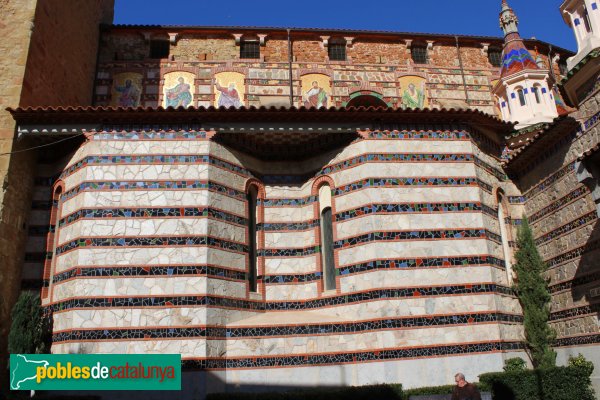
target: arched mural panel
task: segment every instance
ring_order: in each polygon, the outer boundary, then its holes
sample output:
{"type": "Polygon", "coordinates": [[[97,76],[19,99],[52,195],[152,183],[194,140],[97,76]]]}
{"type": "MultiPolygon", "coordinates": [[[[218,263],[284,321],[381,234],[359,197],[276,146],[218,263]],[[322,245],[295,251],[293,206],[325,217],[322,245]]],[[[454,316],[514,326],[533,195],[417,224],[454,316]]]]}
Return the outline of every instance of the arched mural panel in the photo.
{"type": "Polygon", "coordinates": [[[215,74],[213,83],[214,91],[214,106],[219,107],[224,107],[228,108],[232,107],[239,108],[245,105],[244,101],[246,89],[245,82],[245,78],[244,74],[237,72],[221,72],[216,74],[215,74]]]}
{"type": "Polygon", "coordinates": [[[113,83],[111,95],[111,106],[132,107],[136,107],[140,105],[140,100],[142,92],[142,86],[143,76],[139,73],[126,72],[117,74],[113,78],[113,83]]]}
{"type": "Polygon", "coordinates": [[[409,108],[418,109],[427,108],[429,105],[429,100],[427,96],[426,83],[426,79],[420,76],[408,75],[407,76],[403,76],[398,79],[399,83],[399,91],[401,96],[402,106],[403,109],[409,108]]]}
{"type": "Polygon", "coordinates": [[[330,107],[330,97],[332,92],[331,85],[331,80],[329,76],[322,74],[308,74],[301,77],[302,106],[309,108],[314,107],[312,108],[330,107]]]}
{"type": "Polygon", "coordinates": [[[195,87],[194,83],[195,79],[195,75],[189,72],[177,71],[173,72],[170,72],[164,75],[163,98],[163,107],[188,107],[193,106],[193,100],[195,91],[195,87]]]}

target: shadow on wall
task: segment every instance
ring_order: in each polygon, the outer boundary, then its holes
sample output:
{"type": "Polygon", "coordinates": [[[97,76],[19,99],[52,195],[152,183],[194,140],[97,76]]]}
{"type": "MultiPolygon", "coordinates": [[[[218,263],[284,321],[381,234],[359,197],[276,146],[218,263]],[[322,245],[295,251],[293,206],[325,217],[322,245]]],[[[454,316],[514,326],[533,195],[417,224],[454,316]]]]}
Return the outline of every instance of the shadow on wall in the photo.
{"type": "MultiPolygon", "coordinates": [[[[600,287],[600,220],[595,220],[592,224],[593,227],[590,235],[583,249],[583,253],[576,267],[571,289],[574,306],[581,310],[576,313],[580,315],[587,314],[590,318],[585,323],[586,334],[592,333],[597,334],[597,322],[596,318],[600,318],[600,293],[596,293],[600,287]],[[588,308],[584,305],[576,306],[582,301],[589,304],[588,308]]],[[[584,333],[582,332],[567,332],[568,336],[584,333]]]]}

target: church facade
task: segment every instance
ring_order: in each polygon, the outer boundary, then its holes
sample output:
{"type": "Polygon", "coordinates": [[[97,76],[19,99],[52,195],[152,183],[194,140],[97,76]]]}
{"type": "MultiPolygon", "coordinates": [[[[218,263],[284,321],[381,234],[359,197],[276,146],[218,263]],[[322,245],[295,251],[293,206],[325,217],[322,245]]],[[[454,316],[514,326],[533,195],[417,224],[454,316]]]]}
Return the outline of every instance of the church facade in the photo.
{"type": "Polygon", "coordinates": [[[91,104],[12,107],[19,137],[33,144],[53,144],[38,153],[22,276],[23,287],[41,290],[42,302],[53,318],[53,353],[182,353],[188,395],[230,390],[262,390],[310,385],[332,386],[398,382],[408,387],[447,385],[458,370],[474,381],[480,373],[501,370],[505,359],[525,355],[521,308],[511,288],[516,276],[512,269],[517,228],[527,216],[546,264],[552,298],[551,323],[557,332],[556,348],[562,364],[570,354],[581,353],[598,364],[598,244],[597,89],[598,69],[594,41],[600,34],[600,12],[593,0],[571,0],[560,6],[566,22],[574,27],[580,48],[578,54],[519,36],[515,12],[503,0],[500,17],[505,38],[305,29],[133,26],[105,25],[101,31],[91,104]]]}

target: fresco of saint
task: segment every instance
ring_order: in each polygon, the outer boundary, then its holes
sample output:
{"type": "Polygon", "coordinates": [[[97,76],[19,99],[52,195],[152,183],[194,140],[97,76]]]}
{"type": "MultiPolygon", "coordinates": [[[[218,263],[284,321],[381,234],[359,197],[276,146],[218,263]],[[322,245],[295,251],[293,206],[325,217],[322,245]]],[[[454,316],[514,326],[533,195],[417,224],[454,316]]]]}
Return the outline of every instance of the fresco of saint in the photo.
{"type": "Polygon", "coordinates": [[[240,99],[239,93],[236,88],[235,82],[230,82],[228,87],[221,86],[217,80],[215,80],[215,87],[220,93],[218,101],[218,107],[224,107],[228,108],[232,107],[239,108],[243,106],[243,104],[240,99]]]}
{"type": "Polygon", "coordinates": [[[117,83],[114,88],[119,94],[117,101],[118,106],[125,107],[137,107],[139,104],[140,95],[140,91],[138,87],[133,83],[131,79],[126,79],[123,86],[119,86],[117,83]]]}
{"type": "Polygon", "coordinates": [[[312,88],[304,94],[304,106],[308,108],[314,107],[315,108],[327,107],[328,103],[328,96],[324,89],[320,87],[317,81],[312,81],[312,88]]]}
{"type": "Polygon", "coordinates": [[[167,89],[165,93],[166,99],[166,107],[174,107],[176,108],[181,106],[186,107],[191,104],[192,100],[192,96],[190,90],[190,85],[186,83],[183,77],[178,77],[178,84],[172,88],[167,89]]]}
{"type": "Polygon", "coordinates": [[[402,98],[402,104],[403,108],[408,108],[419,109],[424,107],[425,96],[424,95],[424,87],[425,83],[423,82],[420,89],[417,89],[414,83],[409,83],[408,88],[404,92],[402,98]]]}

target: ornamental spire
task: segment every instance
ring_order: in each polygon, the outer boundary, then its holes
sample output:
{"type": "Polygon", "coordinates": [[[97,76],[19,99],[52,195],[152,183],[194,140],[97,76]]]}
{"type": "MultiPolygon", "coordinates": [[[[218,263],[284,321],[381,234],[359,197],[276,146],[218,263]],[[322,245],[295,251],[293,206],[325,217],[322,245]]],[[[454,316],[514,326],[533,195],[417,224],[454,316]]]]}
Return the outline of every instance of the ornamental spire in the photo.
{"type": "Polygon", "coordinates": [[[518,27],[518,19],[512,8],[508,5],[507,0],[502,0],[502,6],[500,14],[500,26],[504,33],[505,37],[505,42],[503,52],[503,61],[501,77],[509,76],[526,69],[538,70],[539,68],[535,60],[526,48],[519,34],[518,27]]]}

